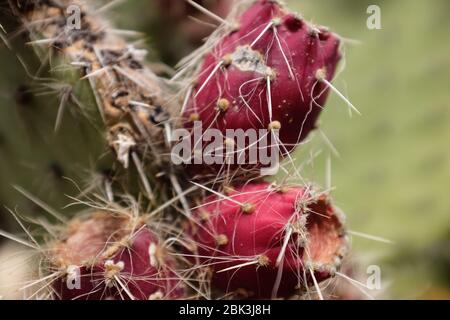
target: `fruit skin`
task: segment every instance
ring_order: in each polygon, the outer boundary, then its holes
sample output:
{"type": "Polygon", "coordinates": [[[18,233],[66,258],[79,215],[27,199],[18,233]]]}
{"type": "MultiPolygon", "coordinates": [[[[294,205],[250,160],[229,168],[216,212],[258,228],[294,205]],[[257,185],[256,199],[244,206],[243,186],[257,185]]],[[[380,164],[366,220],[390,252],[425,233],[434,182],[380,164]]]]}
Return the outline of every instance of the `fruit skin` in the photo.
{"type": "MultiPolygon", "coordinates": [[[[177,299],[182,298],[185,292],[182,281],[177,279],[173,271],[176,267],[176,263],[159,247],[157,237],[147,228],[143,225],[138,231],[123,243],[115,247],[105,246],[105,250],[97,252],[96,248],[90,252],[94,254],[90,262],[85,261],[77,264],[80,277],[80,288],[70,289],[67,284],[67,274],[56,282],[53,286],[57,300],[120,300],[177,299]],[[120,279],[121,285],[116,279],[120,279]]],[[[77,242],[81,239],[86,240],[91,239],[95,246],[96,234],[92,226],[88,226],[80,232],[88,231],[88,235],[74,234],[73,241],[77,244],[73,243],[61,250],[62,244],[56,246],[58,255],[53,258],[56,267],[62,270],[61,261],[65,260],[63,269],[69,270],[70,262],[65,258],[68,250],[75,250],[90,246],[91,242],[77,242]]],[[[95,219],[87,222],[99,223],[95,219]]],[[[111,232],[119,232],[120,229],[116,229],[111,232]]],[[[73,282],[73,276],[69,282],[73,282]]]]}
{"type": "Polygon", "coordinates": [[[309,267],[313,268],[315,277],[319,283],[333,276],[334,271],[338,268],[346,251],[347,245],[344,227],[339,216],[324,196],[315,196],[306,188],[282,188],[275,191],[268,183],[258,183],[240,187],[230,194],[231,199],[218,200],[215,195],[204,200],[205,205],[194,212],[197,222],[188,230],[197,247],[197,253],[201,258],[201,262],[205,265],[211,264],[212,275],[212,287],[228,294],[244,290],[252,298],[275,298],[272,293],[279,269],[276,263],[282,249],[288,227],[293,226],[293,231],[286,249],[283,261],[279,266],[282,270],[282,278],[275,297],[289,297],[299,292],[298,288],[303,288],[312,284],[309,267]],[[254,264],[222,272],[218,271],[243,264],[253,260],[254,264]]]}
{"type": "Polygon", "coordinates": [[[322,28],[317,29],[309,25],[294,14],[287,11],[274,1],[258,0],[240,16],[237,28],[219,39],[214,48],[205,55],[202,65],[194,82],[195,86],[184,112],[185,127],[192,128],[191,120],[194,113],[203,123],[203,128],[218,128],[224,135],[226,129],[267,129],[274,120],[281,124],[280,139],[289,152],[315,128],[317,120],[328,95],[328,89],[325,83],[318,80],[318,76],[322,76],[330,82],[335,74],[336,67],[341,58],[339,47],[340,41],[335,35],[322,28]],[[272,104],[272,119],[269,115],[269,101],[266,97],[268,90],[267,77],[270,77],[270,93],[272,104]],[[230,107],[224,111],[217,108],[217,102],[225,99],[229,101],[230,107]],[[263,32],[272,20],[276,24],[263,32]],[[272,27],[277,29],[278,42],[272,27]],[[218,72],[212,72],[220,64],[218,72]],[[261,33],[263,35],[251,46],[261,33]],[[286,58],[289,62],[289,69],[286,58]]]}

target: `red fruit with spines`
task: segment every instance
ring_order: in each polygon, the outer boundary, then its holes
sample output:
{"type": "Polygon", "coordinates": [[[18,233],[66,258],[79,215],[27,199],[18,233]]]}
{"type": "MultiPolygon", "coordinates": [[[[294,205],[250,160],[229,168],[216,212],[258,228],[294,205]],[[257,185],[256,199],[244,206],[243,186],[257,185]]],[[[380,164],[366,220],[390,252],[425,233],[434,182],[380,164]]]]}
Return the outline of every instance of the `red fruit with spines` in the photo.
{"type": "Polygon", "coordinates": [[[157,236],[140,219],[132,219],[127,215],[120,215],[108,212],[96,212],[85,219],[72,221],[62,236],[61,240],[51,244],[50,259],[52,269],[56,269],[62,276],[53,283],[53,289],[56,299],[67,300],[117,300],[177,299],[184,297],[184,285],[181,279],[177,279],[175,272],[176,263],[159,243],[157,236]]]}
{"type": "Polygon", "coordinates": [[[339,267],[347,248],[347,241],[341,215],[334,209],[325,195],[315,194],[308,188],[295,187],[275,188],[267,183],[256,183],[237,188],[224,199],[213,196],[205,199],[205,204],[194,213],[195,222],[188,232],[197,245],[194,251],[205,266],[210,265],[212,272],[212,288],[228,294],[245,291],[252,298],[264,298],[289,297],[314,284],[312,273],[318,283],[330,278],[339,267]]]}
{"type": "MultiPolygon", "coordinates": [[[[169,34],[168,31],[180,33],[185,38],[189,41],[189,44],[194,46],[201,45],[203,39],[211,33],[211,30],[198,22],[198,20],[211,23],[216,23],[213,19],[204,14],[186,1],[174,0],[154,0],[152,4],[156,6],[158,18],[162,20],[161,23],[169,24],[169,30],[165,30],[165,35],[169,34]]],[[[232,7],[232,1],[228,0],[210,0],[206,1],[202,0],[195,0],[196,3],[219,16],[226,16],[232,7]]],[[[181,50],[178,43],[176,49],[181,50]]]]}
{"type": "Polygon", "coordinates": [[[293,13],[289,12],[275,1],[259,0],[249,7],[240,17],[237,27],[218,40],[215,46],[207,52],[194,82],[195,86],[184,110],[185,126],[191,128],[193,118],[203,122],[203,128],[217,128],[225,135],[225,129],[267,129],[273,121],[277,121],[281,124],[280,139],[287,149],[281,148],[281,152],[290,151],[299,143],[315,128],[318,117],[325,103],[328,93],[328,87],[321,79],[332,80],[341,57],[339,50],[340,41],[335,35],[322,28],[318,29],[308,24],[293,13]],[[229,101],[229,106],[225,110],[217,107],[219,101],[229,101]]]}

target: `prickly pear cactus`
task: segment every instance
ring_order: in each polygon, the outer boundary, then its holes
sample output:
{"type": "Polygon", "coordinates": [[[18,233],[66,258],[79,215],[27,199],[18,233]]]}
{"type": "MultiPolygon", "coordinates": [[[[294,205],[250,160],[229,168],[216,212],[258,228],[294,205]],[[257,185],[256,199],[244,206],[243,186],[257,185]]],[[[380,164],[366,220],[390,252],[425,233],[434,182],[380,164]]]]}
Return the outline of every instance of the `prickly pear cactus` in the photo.
{"type": "MultiPolygon", "coordinates": [[[[332,84],[340,58],[340,38],[325,28],[312,25],[277,1],[262,0],[238,1],[227,18],[221,18],[192,1],[192,5],[220,25],[199,49],[181,61],[171,79],[162,78],[145,59],[147,51],[128,42],[129,31],[115,29],[102,15],[107,7],[95,8],[89,1],[52,1],[28,0],[9,3],[9,11],[16,21],[7,23],[28,39],[13,40],[10,32],[2,34],[2,38],[24,67],[32,58],[20,54],[15,46],[25,41],[36,53],[41,64],[38,73],[32,76],[32,88],[57,92],[59,99],[53,111],[55,133],[66,129],[66,108],[77,109],[79,116],[75,123],[90,123],[101,142],[92,159],[88,150],[77,155],[95,162],[96,172],[87,172],[84,178],[72,176],[76,191],[69,194],[70,206],[77,205],[83,208],[69,216],[62,215],[33,194],[18,186],[17,190],[52,217],[51,221],[36,217],[23,220],[11,210],[24,232],[18,235],[2,231],[2,235],[29,248],[41,261],[27,289],[27,298],[46,299],[132,299],[293,298],[327,298],[321,288],[336,276],[347,251],[346,225],[343,215],[330,199],[330,190],[321,190],[314,184],[305,180],[292,158],[292,152],[306,142],[309,133],[317,127],[317,120],[331,90],[353,107],[332,84]],[[200,164],[200,169],[173,160],[173,148],[178,142],[173,133],[181,129],[188,133],[185,140],[199,142],[192,130],[196,122],[201,122],[204,129],[215,129],[223,143],[212,151],[217,155],[240,143],[226,136],[229,129],[245,132],[252,130],[274,137],[275,154],[282,156],[283,163],[271,163],[287,175],[275,182],[269,182],[257,161],[250,166],[226,162],[221,165],[200,164]],[[37,227],[30,231],[28,223],[37,227]],[[108,164],[99,170],[102,161],[108,164]]],[[[22,89],[18,102],[28,101],[28,90],[22,89]]],[[[248,155],[251,144],[237,151],[248,155]]],[[[55,164],[51,169],[60,176],[65,176],[55,164]]],[[[186,158],[197,158],[195,149],[186,158]]],[[[201,154],[209,152],[200,147],[201,154]]]]}
{"type": "Polygon", "coordinates": [[[206,126],[217,128],[224,132],[229,128],[247,130],[248,128],[265,129],[276,126],[280,131],[280,143],[286,146],[285,150],[290,150],[304,140],[315,127],[318,116],[324,105],[328,92],[327,84],[322,80],[331,81],[341,56],[339,50],[340,39],[324,28],[320,29],[307,23],[297,14],[288,11],[271,1],[262,1],[250,6],[231,23],[211,38],[211,50],[206,47],[194,54],[198,57],[204,56],[201,66],[192,82],[193,86],[189,92],[189,98],[184,113],[185,120],[199,119],[206,126]]]}
{"type": "Polygon", "coordinates": [[[317,193],[310,188],[271,185],[267,183],[258,183],[237,188],[228,193],[229,199],[219,199],[215,196],[205,199],[205,205],[199,208],[194,215],[192,225],[189,232],[195,245],[195,253],[199,256],[202,263],[213,270],[212,286],[230,294],[241,293],[248,297],[260,299],[265,298],[290,297],[314,284],[332,277],[341,264],[341,259],[346,255],[347,247],[343,218],[331,205],[326,194],[317,193]]]}

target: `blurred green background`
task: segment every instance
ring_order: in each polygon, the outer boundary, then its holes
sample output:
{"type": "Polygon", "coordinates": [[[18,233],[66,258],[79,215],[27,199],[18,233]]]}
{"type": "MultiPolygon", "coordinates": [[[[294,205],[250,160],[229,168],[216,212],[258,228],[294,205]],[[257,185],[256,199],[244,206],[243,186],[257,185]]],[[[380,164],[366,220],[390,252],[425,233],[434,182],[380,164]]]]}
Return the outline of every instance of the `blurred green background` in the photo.
{"type": "MultiPolygon", "coordinates": [[[[394,240],[394,246],[354,237],[353,244],[356,251],[362,254],[373,253],[374,257],[367,258],[365,264],[380,264],[384,279],[391,283],[387,296],[398,298],[406,298],[442,296],[448,298],[450,266],[450,199],[447,185],[450,174],[450,23],[450,2],[443,0],[420,0],[350,1],[339,0],[301,1],[293,0],[289,2],[312,21],[325,24],[343,36],[360,41],[361,45],[347,45],[346,69],[334,84],[347,95],[363,114],[350,119],[344,103],[333,94],[321,119],[323,130],[340,153],[340,158],[332,157],[332,174],[335,199],[347,214],[350,229],[394,240]],[[381,10],[382,30],[369,30],[366,26],[367,6],[377,4],[381,10]]],[[[325,152],[316,160],[310,175],[318,181],[324,181],[324,168],[329,152],[320,138],[311,148],[315,150],[322,148],[325,152]]]]}
{"type": "MultiPolygon", "coordinates": [[[[334,84],[349,97],[363,114],[350,117],[347,106],[335,95],[331,95],[321,119],[321,128],[341,155],[335,156],[318,133],[312,142],[295,155],[300,164],[314,152],[323,151],[304,172],[306,177],[325,186],[327,158],[331,157],[333,196],[336,202],[348,216],[348,223],[351,230],[392,240],[396,244],[388,244],[357,237],[352,239],[356,259],[363,270],[370,265],[380,265],[386,290],[379,296],[386,298],[450,298],[450,198],[446,184],[450,177],[450,2],[446,0],[290,0],[289,5],[310,21],[328,26],[343,37],[360,41],[346,45],[346,67],[334,84]],[[369,5],[378,5],[381,9],[382,30],[369,30],[365,23],[369,16],[366,12],[369,5]]],[[[100,171],[105,169],[95,164],[105,151],[104,144],[93,129],[71,120],[77,116],[66,115],[63,132],[55,136],[52,132],[56,99],[35,100],[25,105],[13,99],[19,85],[27,82],[25,75],[12,54],[2,49],[0,53],[0,161],[0,202],[13,208],[18,204],[22,213],[37,209],[11,190],[10,184],[19,184],[28,188],[60,209],[68,200],[60,194],[74,192],[73,185],[60,178],[62,174],[75,178],[81,176],[80,169],[85,167],[100,171]]],[[[171,65],[194,47],[176,32],[176,23],[172,25],[161,19],[150,1],[127,0],[109,16],[123,28],[143,31],[148,37],[152,58],[156,61],[160,59],[171,65]]]]}

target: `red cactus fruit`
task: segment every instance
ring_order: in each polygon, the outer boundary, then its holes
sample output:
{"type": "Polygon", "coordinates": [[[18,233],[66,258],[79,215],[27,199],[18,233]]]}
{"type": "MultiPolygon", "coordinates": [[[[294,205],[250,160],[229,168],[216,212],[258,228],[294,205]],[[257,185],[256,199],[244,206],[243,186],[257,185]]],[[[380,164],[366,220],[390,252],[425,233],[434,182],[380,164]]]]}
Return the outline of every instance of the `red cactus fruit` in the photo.
{"type": "Polygon", "coordinates": [[[212,287],[229,294],[246,292],[247,296],[254,298],[264,298],[287,297],[299,293],[304,289],[332,277],[339,266],[347,248],[347,241],[341,215],[336,212],[325,195],[317,195],[307,188],[276,188],[266,183],[258,183],[241,187],[232,192],[224,199],[213,196],[205,200],[205,205],[195,212],[196,222],[188,231],[197,245],[195,252],[205,266],[210,266],[212,271],[212,287]]]}
{"type": "Polygon", "coordinates": [[[181,281],[176,278],[174,271],[175,263],[158,243],[157,237],[145,224],[142,219],[134,219],[127,215],[117,214],[106,212],[97,212],[82,220],[75,220],[71,222],[61,239],[51,245],[50,250],[52,268],[62,275],[53,285],[53,290],[57,299],[68,300],[91,300],[122,299],[126,300],[169,299],[176,299],[182,297],[185,292],[181,281]]]}
{"type": "Polygon", "coordinates": [[[328,90],[327,82],[331,81],[341,57],[339,50],[340,41],[335,35],[323,28],[317,28],[308,24],[297,15],[286,10],[275,1],[267,0],[258,0],[241,15],[235,28],[219,39],[215,45],[206,53],[183,112],[186,127],[191,129],[193,120],[202,121],[203,127],[219,129],[225,135],[227,129],[266,129],[279,128],[280,141],[284,146],[279,150],[283,153],[290,151],[299,143],[315,128],[318,117],[326,101],[328,90]]]}

